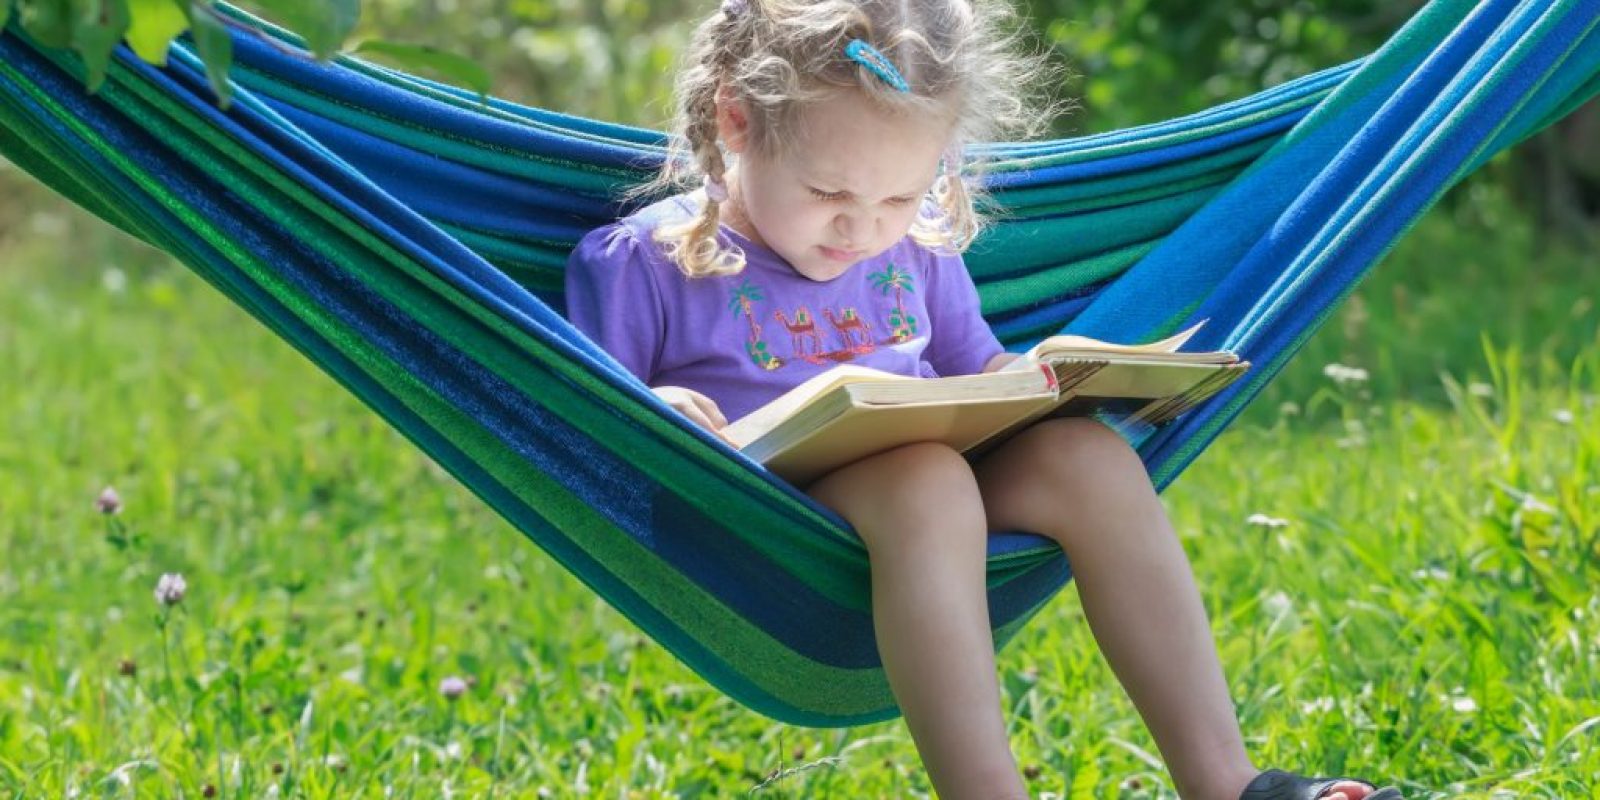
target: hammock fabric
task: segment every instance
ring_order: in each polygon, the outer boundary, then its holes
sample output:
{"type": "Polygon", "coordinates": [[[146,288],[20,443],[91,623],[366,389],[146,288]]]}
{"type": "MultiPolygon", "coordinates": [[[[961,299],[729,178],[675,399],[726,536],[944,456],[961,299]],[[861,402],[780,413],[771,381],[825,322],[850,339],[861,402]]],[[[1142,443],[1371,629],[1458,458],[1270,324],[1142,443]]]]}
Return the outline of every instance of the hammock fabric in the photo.
{"type": "MultiPolygon", "coordinates": [[[[167,68],[152,68],[120,49],[102,90],[87,96],[75,57],[31,44],[15,27],[0,36],[0,152],[88,210],[175,255],[332,375],[634,622],[722,691],[755,710],[791,723],[833,727],[886,719],[897,714],[874,644],[865,546],[839,518],[676,415],[561,318],[561,268],[579,235],[626,212],[612,197],[648,175],[662,159],[662,135],[491,100],[351,59],[311,63],[284,32],[236,35],[235,104],[219,111],[191,45],[175,46],[167,68]]],[[[1234,349],[1256,365],[1247,378],[1170,426],[1133,437],[1157,487],[1165,487],[1263,387],[1397,237],[1455,181],[1600,92],[1600,0],[1435,0],[1375,55],[1176,121],[1077,139],[987,146],[995,201],[1008,216],[967,257],[993,328],[1015,350],[1058,330],[1142,342],[1209,318],[1192,347],[1234,349]]],[[[1061,551],[1039,535],[1011,533],[992,537],[988,577],[996,648],[1002,647],[1070,578],[1061,551]]],[[[230,10],[239,25],[266,26],[230,10]]]]}

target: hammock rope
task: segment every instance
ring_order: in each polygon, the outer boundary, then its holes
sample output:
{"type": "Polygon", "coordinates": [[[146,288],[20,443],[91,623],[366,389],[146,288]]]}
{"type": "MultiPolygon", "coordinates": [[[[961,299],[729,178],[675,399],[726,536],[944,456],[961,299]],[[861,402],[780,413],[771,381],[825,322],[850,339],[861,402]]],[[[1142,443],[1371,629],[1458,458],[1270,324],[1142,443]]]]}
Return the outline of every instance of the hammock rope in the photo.
{"type": "MultiPolygon", "coordinates": [[[[0,153],[98,216],[174,255],[350,390],[612,605],[718,688],[756,711],[796,724],[839,727],[896,715],[873,639],[865,546],[841,519],[674,413],[561,318],[564,256],[584,232],[628,212],[616,192],[648,177],[664,155],[660,133],[520,106],[343,57],[322,65],[296,54],[294,37],[226,6],[228,17],[270,36],[235,34],[235,104],[219,111],[192,46],[181,41],[161,69],[120,48],[99,93],[86,95],[75,56],[35,45],[13,25],[0,36],[0,153]]],[[[967,254],[988,321],[1012,350],[1059,331],[1141,342],[1208,318],[1192,347],[1231,347],[1256,364],[1249,377],[1173,424],[1134,439],[1158,489],[1169,484],[1266,384],[1364,274],[1451,184],[1600,92],[1600,0],[1435,0],[1372,56],[1169,122],[1076,139],[981,146],[995,205],[1006,215],[967,254]]],[[[1054,543],[1023,531],[992,536],[987,580],[996,649],[1003,647],[1071,577],[1054,543]]]]}

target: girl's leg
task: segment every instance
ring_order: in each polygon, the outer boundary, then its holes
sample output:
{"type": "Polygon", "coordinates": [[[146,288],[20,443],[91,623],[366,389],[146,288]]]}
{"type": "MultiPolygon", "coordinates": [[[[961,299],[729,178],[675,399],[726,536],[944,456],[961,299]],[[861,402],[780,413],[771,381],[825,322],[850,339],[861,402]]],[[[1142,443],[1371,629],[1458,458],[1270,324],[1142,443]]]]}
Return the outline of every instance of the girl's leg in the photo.
{"type": "Polygon", "coordinates": [[[1056,419],[1032,427],[987,456],[975,469],[991,529],[1036,531],[1058,541],[1068,557],[1088,623],[1104,655],[1152,732],[1182,797],[1195,800],[1235,800],[1256,771],[1247,755],[1202,602],[1182,547],[1136,453],[1113,431],[1090,419],[1056,419]]]}
{"type": "Polygon", "coordinates": [[[891,687],[935,789],[943,799],[1028,797],[1010,748],[1001,709],[985,587],[986,523],[980,494],[970,466],[954,451],[942,445],[920,444],[894,449],[838,470],[809,487],[809,494],[850,521],[866,543],[870,558],[875,636],[891,687]]]}

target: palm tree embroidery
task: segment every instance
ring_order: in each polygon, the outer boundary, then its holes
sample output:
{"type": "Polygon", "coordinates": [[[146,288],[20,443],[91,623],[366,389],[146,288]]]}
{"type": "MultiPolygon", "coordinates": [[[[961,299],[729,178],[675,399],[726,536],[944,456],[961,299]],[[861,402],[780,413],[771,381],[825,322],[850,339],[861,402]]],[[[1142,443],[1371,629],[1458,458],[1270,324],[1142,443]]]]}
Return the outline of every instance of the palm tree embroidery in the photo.
{"type": "Polygon", "coordinates": [[[781,366],[782,361],[770,353],[766,344],[762,337],[761,328],[755,317],[752,304],[764,299],[759,287],[751,284],[747,277],[733,292],[728,308],[736,314],[742,313],[745,317],[750,329],[749,339],[746,343],[746,351],[754,363],[766,370],[773,370],[781,366]]]}
{"type": "Polygon", "coordinates": [[[895,307],[889,318],[889,323],[892,333],[891,341],[895,343],[906,341],[917,333],[918,325],[916,318],[910,315],[905,308],[903,301],[903,292],[914,292],[913,279],[909,272],[898,269],[891,261],[884,270],[870,275],[875,286],[886,296],[892,288],[895,296],[895,307]]]}

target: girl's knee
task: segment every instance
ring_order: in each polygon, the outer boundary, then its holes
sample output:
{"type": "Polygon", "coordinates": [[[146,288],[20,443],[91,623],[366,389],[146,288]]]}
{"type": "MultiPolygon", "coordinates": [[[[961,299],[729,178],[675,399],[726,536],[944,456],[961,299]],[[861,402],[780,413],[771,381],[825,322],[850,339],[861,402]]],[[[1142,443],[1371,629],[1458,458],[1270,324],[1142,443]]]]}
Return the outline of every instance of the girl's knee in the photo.
{"type": "Polygon", "coordinates": [[[1086,503],[1104,503],[1128,490],[1149,491],[1148,476],[1136,452],[1113,429],[1087,418],[1059,418],[1041,422],[1018,435],[982,464],[978,472],[991,527],[997,530],[1022,529],[1043,532],[1065,513],[1074,513],[1086,503]]]}
{"type": "Polygon", "coordinates": [[[934,443],[917,443],[887,451],[859,464],[858,474],[850,476],[851,484],[864,503],[899,516],[914,515],[921,516],[942,505],[965,500],[979,502],[975,480],[970,466],[960,454],[948,446],[934,443]]]}
{"type": "Polygon", "coordinates": [[[1058,418],[1041,422],[1017,437],[1018,456],[1033,465],[1046,468],[1061,467],[1077,470],[1091,467],[1103,473],[1142,466],[1137,454],[1122,436],[1104,424],[1090,418],[1058,418]]]}
{"type": "Polygon", "coordinates": [[[921,443],[896,448],[852,464],[819,480],[808,491],[815,499],[834,509],[853,524],[871,549],[875,544],[873,537],[893,536],[897,542],[970,527],[984,534],[982,498],[970,465],[958,452],[943,444],[921,443]]]}

